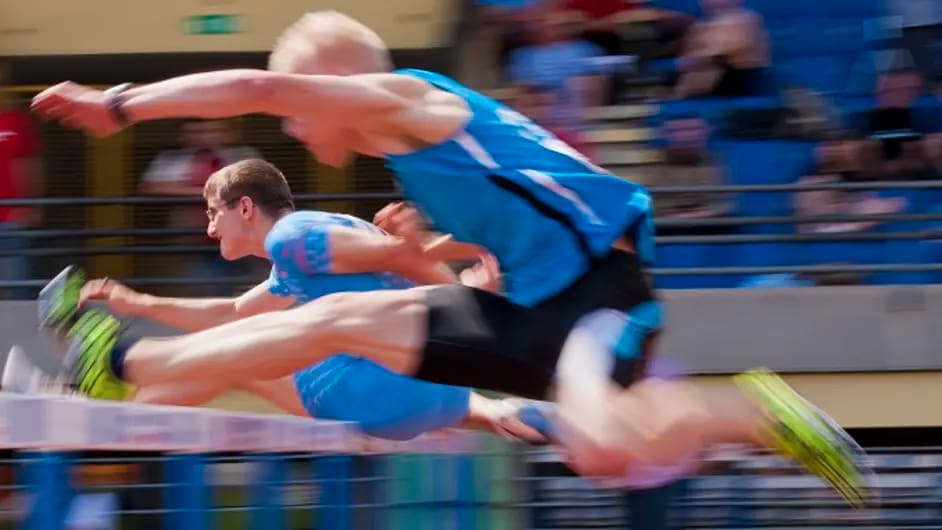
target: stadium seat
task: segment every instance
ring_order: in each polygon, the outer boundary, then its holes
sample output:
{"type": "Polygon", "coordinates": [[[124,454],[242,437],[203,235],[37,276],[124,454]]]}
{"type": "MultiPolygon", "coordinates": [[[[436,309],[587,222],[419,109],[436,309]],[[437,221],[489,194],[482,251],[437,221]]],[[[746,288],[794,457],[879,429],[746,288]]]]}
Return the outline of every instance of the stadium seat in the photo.
{"type": "Polygon", "coordinates": [[[826,17],[833,20],[860,20],[885,16],[887,13],[887,9],[883,1],[879,0],[826,0],[821,3],[826,17]]]}
{"type": "MultiPolygon", "coordinates": [[[[729,183],[736,185],[768,185],[793,183],[805,172],[812,159],[813,144],[809,142],[789,141],[718,141],[717,150],[726,170],[729,183]]],[[[792,214],[791,194],[787,192],[750,192],[738,194],[736,201],[736,214],[744,216],[783,216],[792,214]]],[[[770,224],[768,225],[746,225],[741,230],[746,233],[786,233],[792,230],[789,224],[770,224]]]]}
{"type": "MultiPolygon", "coordinates": [[[[711,251],[710,245],[704,244],[691,244],[662,244],[657,246],[655,259],[656,268],[671,269],[682,268],[703,267],[707,261],[707,253],[711,251]]],[[[682,276],[657,276],[656,281],[657,288],[676,289],[702,288],[702,276],[686,275],[682,276]]]]}
{"type": "MultiPolygon", "coordinates": [[[[929,248],[920,241],[916,240],[888,240],[883,243],[883,264],[918,264],[927,262],[929,248]]],[[[929,271],[920,271],[916,272],[880,272],[869,275],[867,283],[877,285],[897,285],[931,283],[933,279],[933,273],[929,271]]]]}
{"type": "Polygon", "coordinates": [[[779,77],[784,85],[806,88],[827,94],[836,94],[841,93],[848,87],[850,79],[850,71],[853,58],[846,54],[829,54],[798,57],[792,57],[784,60],[776,67],[779,77]]]}

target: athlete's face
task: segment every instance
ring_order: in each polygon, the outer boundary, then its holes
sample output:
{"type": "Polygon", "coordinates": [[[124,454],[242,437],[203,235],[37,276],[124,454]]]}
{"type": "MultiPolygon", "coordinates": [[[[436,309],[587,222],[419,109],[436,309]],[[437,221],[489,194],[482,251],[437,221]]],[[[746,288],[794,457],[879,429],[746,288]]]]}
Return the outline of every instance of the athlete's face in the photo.
{"type": "Polygon", "coordinates": [[[208,219],[207,234],[210,238],[218,240],[222,257],[227,260],[236,260],[251,254],[253,229],[250,220],[254,206],[249,198],[245,197],[228,202],[217,195],[207,198],[207,215],[208,219]]]}

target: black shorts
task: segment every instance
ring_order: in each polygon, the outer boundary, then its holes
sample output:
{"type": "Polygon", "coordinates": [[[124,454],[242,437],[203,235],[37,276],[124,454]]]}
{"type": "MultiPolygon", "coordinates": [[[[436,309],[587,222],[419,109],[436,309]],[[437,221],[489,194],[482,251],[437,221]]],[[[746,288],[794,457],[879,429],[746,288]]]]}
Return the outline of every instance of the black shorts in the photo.
{"type": "MultiPolygon", "coordinates": [[[[423,361],[415,377],[438,383],[484,389],[543,400],[552,385],[557,363],[563,346],[571,330],[584,315],[603,309],[626,311],[642,303],[655,300],[636,254],[615,251],[597,261],[589,271],[566,290],[533,307],[520,306],[499,295],[459,285],[438,286],[428,289],[428,329],[423,361]]],[[[652,335],[645,338],[640,357],[617,360],[611,379],[626,387],[640,376],[647,361],[652,335]]]]}

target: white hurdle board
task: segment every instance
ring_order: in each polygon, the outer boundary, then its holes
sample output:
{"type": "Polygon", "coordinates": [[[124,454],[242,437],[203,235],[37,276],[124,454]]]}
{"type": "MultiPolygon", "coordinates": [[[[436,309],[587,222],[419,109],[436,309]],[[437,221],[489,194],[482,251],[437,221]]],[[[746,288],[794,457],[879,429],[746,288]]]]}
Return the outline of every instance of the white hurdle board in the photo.
{"type": "Polygon", "coordinates": [[[405,453],[469,453],[481,449],[484,434],[460,429],[426,434],[406,442],[382,440],[364,435],[351,423],[269,414],[252,414],[200,408],[147,405],[87,399],[82,397],[44,394],[32,395],[0,392],[0,447],[8,449],[71,450],[156,451],[189,453],[256,452],[278,453],[315,452],[350,454],[405,453]]]}

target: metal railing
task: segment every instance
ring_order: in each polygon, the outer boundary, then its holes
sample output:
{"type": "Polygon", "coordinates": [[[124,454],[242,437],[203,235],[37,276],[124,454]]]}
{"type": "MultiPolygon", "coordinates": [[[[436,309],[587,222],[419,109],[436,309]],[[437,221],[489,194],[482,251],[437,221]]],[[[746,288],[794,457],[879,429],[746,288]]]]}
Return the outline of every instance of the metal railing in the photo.
{"type": "MultiPolygon", "coordinates": [[[[656,218],[655,223],[659,230],[669,231],[723,229],[723,233],[709,233],[702,235],[660,235],[655,240],[659,247],[678,245],[739,245],[761,243],[795,244],[837,242],[885,243],[930,241],[942,237],[942,210],[911,213],[802,216],[775,215],[769,216],[727,216],[703,219],[656,218]],[[894,223],[895,228],[856,232],[815,233],[809,232],[780,233],[803,225],[845,222],[894,223]],[[751,230],[756,227],[774,227],[770,230],[751,230]]],[[[163,228],[147,227],[97,227],[70,227],[17,230],[0,230],[0,258],[19,256],[35,259],[63,259],[105,256],[153,256],[158,260],[163,255],[210,255],[218,251],[216,245],[177,242],[173,239],[199,236],[204,233],[204,227],[163,228]],[[4,245],[4,241],[28,241],[28,244],[4,245]]],[[[658,267],[652,269],[653,274],[661,276],[741,276],[745,275],[825,273],[934,272],[942,270],[937,263],[914,262],[901,259],[886,259],[880,263],[796,263],[754,266],[727,264],[722,266],[658,267]]],[[[915,181],[909,182],[822,183],[808,184],[650,187],[653,196],[692,193],[733,194],[769,193],[788,193],[819,190],[942,190],[942,182],[915,181]]],[[[85,209],[104,207],[155,207],[205,204],[201,197],[167,197],[121,196],[117,197],[58,197],[27,199],[0,199],[0,207],[18,207],[39,206],[49,208],[69,207],[85,209]]],[[[295,199],[299,206],[315,205],[326,202],[392,201],[402,199],[397,193],[331,193],[327,194],[298,194],[295,199]]],[[[185,277],[161,278],[146,274],[132,273],[126,278],[137,285],[187,285],[200,283],[205,280],[185,277]]],[[[16,280],[0,280],[0,288],[35,287],[43,283],[35,276],[16,280]]],[[[240,278],[218,278],[218,283],[236,285],[252,279],[240,278]]]]}
{"type": "Polygon", "coordinates": [[[942,457],[935,448],[898,448],[871,451],[878,502],[873,509],[853,510],[838,499],[823,483],[784,461],[761,454],[738,453],[704,461],[704,470],[689,478],[647,491],[622,491],[598,488],[570,473],[553,452],[495,443],[489,451],[451,455],[206,454],[140,456],[75,453],[18,453],[0,464],[18,469],[16,481],[3,487],[26,502],[8,504],[5,515],[22,519],[22,527],[31,530],[61,529],[77,496],[97,493],[114,496],[120,503],[104,515],[118,519],[122,528],[231,529],[349,529],[452,528],[463,530],[482,528],[549,530],[556,528],[646,528],[632,525],[633,511],[649,508],[666,511],[674,523],[661,528],[793,528],[840,529],[853,528],[942,528],[942,457]],[[111,480],[76,481],[77,474],[94,477],[94,468],[108,466],[119,476],[111,480]],[[43,502],[30,502],[29,493],[42,491],[43,502]]]}

